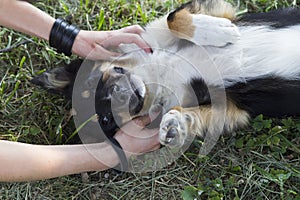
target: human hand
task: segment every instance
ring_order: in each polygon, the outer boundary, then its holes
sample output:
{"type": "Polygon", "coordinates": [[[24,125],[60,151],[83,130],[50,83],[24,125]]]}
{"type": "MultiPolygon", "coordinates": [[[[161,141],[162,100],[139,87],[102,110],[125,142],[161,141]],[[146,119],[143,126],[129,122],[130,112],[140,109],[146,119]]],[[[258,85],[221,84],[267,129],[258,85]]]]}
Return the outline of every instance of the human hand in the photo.
{"type": "Polygon", "coordinates": [[[150,129],[144,128],[145,126],[151,122],[151,120],[149,116],[144,116],[135,119],[125,125],[116,133],[115,137],[118,141],[122,147],[127,157],[131,156],[132,155],[136,155],[148,152],[153,151],[160,148],[160,146],[158,134],[158,128],[156,129],[150,129]]]}
{"type": "Polygon", "coordinates": [[[140,35],[144,31],[141,27],[137,25],[132,25],[134,26],[129,26],[118,30],[108,31],[89,31],[81,30],[78,34],[75,40],[72,48],[72,52],[77,55],[90,59],[95,60],[109,60],[113,57],[121,56],[120,54],[115,52],[109,51],[108,48],[112,47],[116,47],[123,43],[124,44],[128,44],[133,43],[142,49],[147,53],[151,53],[151,47],[142,39],[140,35]]]}

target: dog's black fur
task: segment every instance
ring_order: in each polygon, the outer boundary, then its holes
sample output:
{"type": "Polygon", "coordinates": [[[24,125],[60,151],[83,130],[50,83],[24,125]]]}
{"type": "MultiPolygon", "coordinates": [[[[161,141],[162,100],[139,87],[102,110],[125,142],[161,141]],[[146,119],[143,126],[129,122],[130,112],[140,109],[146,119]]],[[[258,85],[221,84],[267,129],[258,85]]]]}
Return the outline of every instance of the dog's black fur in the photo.
{"type": "MultiPolygon", "coordinates": [[[[264,77],[262,78],[238,83],[226,88],[226,92],[227,98],[234,102],[240,109],[245,110],[250,113],[252,117],[254,117],[260,114],[271,117],[299,116],[300,116],[300,108],[299,104],[300,100],[300,80],[295,80],[291,81],[282,79],[277,77],[264,77]]],[[[201,105],[210,104],[210,101],[208,89],[202,79],[195,79],[190,83],[193,88],[197,97],[198,101],[201,105]]]]}
{"type": "Polygon", "coordinates": [[[265,24],[275,28],[284,28],[289,26],[293,26],[300,23],[300,13],[299,9],[293,8],[283,8],[285,9],[280,9],[268,12],[269,13],[264,13],[246,14],[241,17],[237,22],[237,23],[242,24],[265,24]]]}

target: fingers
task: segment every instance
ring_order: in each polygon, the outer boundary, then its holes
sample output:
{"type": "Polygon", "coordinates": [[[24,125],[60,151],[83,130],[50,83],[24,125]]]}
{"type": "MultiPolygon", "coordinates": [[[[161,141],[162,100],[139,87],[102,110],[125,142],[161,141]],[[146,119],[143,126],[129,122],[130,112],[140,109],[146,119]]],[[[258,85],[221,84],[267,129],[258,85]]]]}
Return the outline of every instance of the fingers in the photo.
{"type": "MultiPolygon", "coordinates": [[[[135,137],[140,137],[141,133],[145,126],[151,122],[151,120],[149,116],[142,116],[144,117],[140,117],[133,120],[124,125],[121,129],[125,134],[135,137]]],[[[146,136],[148,137],[151,136],[155,133],[150,133],[151,134],[146,136]]],[[[154,130],[153,132],[155,132],[154,130]]]]}
{"type": "Polygon", "coordinates": [[[133,127],[141,130],[142,129],[152,122],[153,121],[158,117],[161,111],[161,110],[157,108],[157,110],[152,110],[150,114],[148,115],[142,116],[134,119],[130,122],[125,125],[124,127],[130,126],[134,126],[133,127]]]}
{"type": "MultiPolygon", "coordinates": [[[[121,32],[126,33],[141,35],[141,34],[146,31],[140,26],[138,25],[134,25],[130,26],[120,29],[121,32]]],[[[140,36],[136,42],[133,42],[141,48],[144,49],[146,53],[151,53],[152,51],[151,47],[150,47],[140,36]]]]}
{"type": "Polygon", "coordinates": [[[111,58],[121,56],[121,54],[116,52],[109,51],[101,46],[99,45],[98,45],[85,57],[92,60],[110,60],[111,58]]]}
{"type": "Polygon", "coordinates": [[[152,148],[149,150],[149,152],[154,151],[160,148],[161,146],[161,144],[158,144],[156,145],[152,148]]]}
{"type": "MultiPolygon", "coordinates": [[[[154,143],[159,143],[159,136],[158,138],[159,129],[157,128],[155,129],[143,129],[143,131],[138,134],[138,138],[145,139],[149,139],[150,137],[153,142],[154,143]]],[[[135,136],[136,138],[136,135],[135,136]]]]}
{"type": "Polygon", "coordinates": [[[94,60],[109,60],[113,57],[117,57],[121,55],[115,52],[109,51],[109,47],[116,47],[122,44],[129,44],[133,43],[142,49],[147,53],[151,53],[152,51],[150,46],[142,39],[140,35],[144,30],[139,26],[131,26],[119,30],[113,31],[83,31],[85,30],[80,31],[76,38],[72,48],[72,52],[80,56],[88,58],[94,60]]]}
{"type": "Polygon", "coordinates": [[[137,25],[132,25],[134,26],[130,26],[120,29],[121,32],[128,33],[139,34],[139,35],[143,33],[144,31],[144,30],[141,26],[137,25]]]}
{"type": "Polygon", "coordinates": [[[143,153],[150,152],[156,150],[160,148],[160,145],[158,137],[158,129],[152,129],[154,130],[146,129],[135,133],[135,137],[129,135],[119,131],[115,136],[116,139],[120,144],[127,155],[128,156],[135,154],[136,155],[143,153]]]}
{"type": "Polygon", "coordinates": [[[147,116],[144,116],[137,118],[133,120],[134,123],[142,128],[143,128],[150,123],[151,123],[151,119],[149,115],[145,115],[147,116]]]}
{"type": "Polygon", "coordinates": [[[118,34],[114,34],[110,37],[100,43],[104,48],[112,47],[116,47],[120,45],[121,44],[129,44],[133,43],[137,45],[139,47],[143,49],[147,53],[151,53],[151,48],[138,34],[126,33],[116,33],[118,34]]]}
{"type": "Polygon", "coordinates": [[[131,137],[142,139],[148,138],[150,139],[151,138],[157,142],[159,141],[158,138],[158,134],[159,130],[158,128],[152,129],[143,128],[151,122],[151,118],[148,116],[144,116],[135,119],[129,122],[122,127],[121,128],[116,134],[116,136],[121,134],[122,135],[127,135],[131,137]]]}
{"type": "Polygon", "coordinates": [[[156,150],[160,148],[160,144],[158,135],[159,131],[159,128],[153,129],[142,128],[151,122],[151,118],[148,116],[144,116],[136,119],[128,123],[123,127],[116,133],[115,137],[119,142],[123,148],[127,155],[137,154],[144,153],[156,150]]]}

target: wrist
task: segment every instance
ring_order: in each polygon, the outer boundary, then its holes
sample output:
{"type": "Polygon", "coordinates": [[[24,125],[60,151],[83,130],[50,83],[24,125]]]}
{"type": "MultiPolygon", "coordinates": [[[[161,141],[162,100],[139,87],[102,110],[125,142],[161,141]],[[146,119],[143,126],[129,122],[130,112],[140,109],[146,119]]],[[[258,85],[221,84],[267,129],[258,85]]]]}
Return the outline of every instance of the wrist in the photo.
{"type": "Polygon", "coordinates": [[[109,140],[108,142],[112,147],[114,151],[117,155],[119,159],[119,165],[116,166],[116,169],[119,171],[127,171],[128,169],[128,163],[127,156],[125,152],[119,142],[114,138],[109,138],[109,140]]]}
{"type": "Polygon", "coordinates": [[[85,52],[90,50],[90,45],[86,40],[84,36],[84,34],[85,30],[80,30],[77,36],[74,41],[74,43],[72,47],[72,53],[76,54],[77,55],[82,57],[86,57],[88,55],[85,52]]]}
{"type": "Polygon", "coordinates": [[[72,55],[71,51],[75,40],[80,30],[80,29],[73,25],[68,24],[64,19],[58,18],[54,23],[51,29],[51,30],[49,38],[49,42],[50,46],[56,48],[58,53],[63,53],[68,56],[72,55]]]}

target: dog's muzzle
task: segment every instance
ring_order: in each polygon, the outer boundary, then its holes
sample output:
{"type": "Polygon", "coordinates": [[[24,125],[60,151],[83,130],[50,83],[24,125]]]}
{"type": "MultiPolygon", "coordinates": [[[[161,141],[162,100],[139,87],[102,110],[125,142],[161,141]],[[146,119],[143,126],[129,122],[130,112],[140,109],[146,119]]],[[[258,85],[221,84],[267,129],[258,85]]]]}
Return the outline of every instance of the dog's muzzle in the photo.
{"type": "Polygon", "coordinates": [[[145,84],[143,82],[140,78],[134,75],[129,74],[125,74],[127,75],[122,76],[111,88],[109,92],[111,97],[111,102],[112,110],[119,112],[128,112],[131,116],[134,115],[138,114],[141,109],[142,109],[146,92],[145,84]]]}

